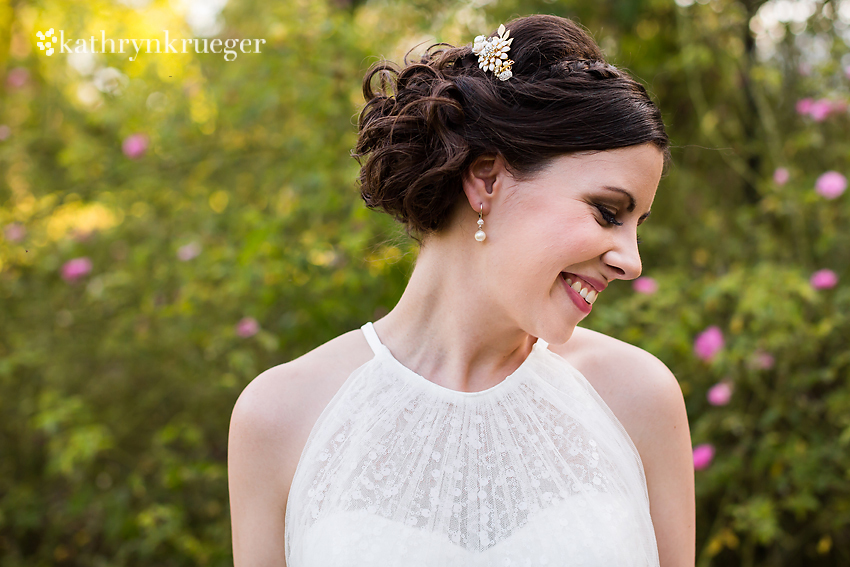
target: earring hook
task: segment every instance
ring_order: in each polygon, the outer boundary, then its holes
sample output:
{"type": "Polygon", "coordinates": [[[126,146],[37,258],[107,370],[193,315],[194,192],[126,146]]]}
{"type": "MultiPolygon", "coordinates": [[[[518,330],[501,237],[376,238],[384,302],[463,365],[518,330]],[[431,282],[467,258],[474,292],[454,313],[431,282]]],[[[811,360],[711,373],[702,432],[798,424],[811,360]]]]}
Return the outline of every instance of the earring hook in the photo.
{"type": "Polygon", "coordinates": [[[477,222],[478,226],[478,230],[475,234],[474,237],[476,241],[482,242],[486,239],[486,235],[482,228],[484,223],[483,218],[483,203],[480,204],[479,218],[477,222]]]}

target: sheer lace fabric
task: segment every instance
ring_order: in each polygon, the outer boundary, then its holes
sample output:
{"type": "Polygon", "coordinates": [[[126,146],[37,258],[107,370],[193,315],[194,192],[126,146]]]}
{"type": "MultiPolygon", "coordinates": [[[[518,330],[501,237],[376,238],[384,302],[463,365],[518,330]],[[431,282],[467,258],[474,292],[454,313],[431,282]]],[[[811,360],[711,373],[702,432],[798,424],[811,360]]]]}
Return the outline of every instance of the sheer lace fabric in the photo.
{"type": "Polygon", "coordinates": [[[623,426],[583,376],[539,339],[522,365],[504,381],[484,392],[462,393],[439,386],[403,366],[378,339],[370,322],[362,328],[376,356],[352,373],[322,413],[311,432],[293,478],[286,511],[285,547],[287,567],[340,567],[370,565],[417,567],[434,566],[659,566],[642,462],[623,426]]]}

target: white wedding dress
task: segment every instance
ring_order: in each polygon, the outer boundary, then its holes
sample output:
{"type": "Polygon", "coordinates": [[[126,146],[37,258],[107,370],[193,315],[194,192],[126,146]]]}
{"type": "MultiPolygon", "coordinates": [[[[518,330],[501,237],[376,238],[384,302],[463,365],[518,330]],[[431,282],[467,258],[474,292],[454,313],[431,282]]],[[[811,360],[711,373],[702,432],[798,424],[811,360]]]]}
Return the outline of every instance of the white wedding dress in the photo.
{"type": "Polygon", "coordinates": [[[361,328],[376,356],[353,372],[321,414],[308,439],[292,481],[285,517],[285,550],[287,567],[439,567],[530,566],[657,567],[659,562],[643,467],[637,450],[622,425],[582,374],[538,339],[528,357],[516,371],[494,387],[475,393],[458,392],[433,383],[399,363],[379,340],[370,322],[361,328]]]}

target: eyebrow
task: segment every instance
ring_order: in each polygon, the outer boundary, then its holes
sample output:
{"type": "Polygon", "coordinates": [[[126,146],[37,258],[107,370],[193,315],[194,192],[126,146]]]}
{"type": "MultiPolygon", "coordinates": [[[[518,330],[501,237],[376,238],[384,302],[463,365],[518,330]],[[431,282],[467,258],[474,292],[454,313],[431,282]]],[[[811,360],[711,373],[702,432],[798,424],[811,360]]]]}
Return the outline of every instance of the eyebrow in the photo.
{"type": "MultiPolygon", "coordinates": [[[[627,212],[633,212],[636,206],[636,202],[634,198],[631,193],[626,190],[619,187],[611,186],[603,186],[601,188],[620,193],[628,197],[629,201],[629,205],[627,208],[627,212]]],[[[642,221],[649,217],[652,211],[648,211],[638,219],[642,221]]]]}

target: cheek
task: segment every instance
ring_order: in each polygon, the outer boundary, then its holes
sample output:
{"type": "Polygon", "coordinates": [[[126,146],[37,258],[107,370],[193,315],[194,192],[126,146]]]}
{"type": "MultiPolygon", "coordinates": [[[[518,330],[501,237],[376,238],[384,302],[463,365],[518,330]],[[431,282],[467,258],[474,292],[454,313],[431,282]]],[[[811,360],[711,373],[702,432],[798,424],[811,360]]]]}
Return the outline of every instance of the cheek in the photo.
{"type": "Polygon", "coordinates": [[[547,237],[552,247],[556,252],[556,261],[580,262],[590,259],[590,257],[598,255],[605,244],[607,235],[591,213],[574,219],[570,222],[566,222],[559,226],[559,230],[550,232],[547,237]]]}
{"type": "Polygon", "coordinates": [[[600,248],[604,246],[605,239],[603,234],[596,230],[586,228],[583,230],[578,230],[573,232],[567,242],[570,252],[575,256],[586,259],[599,253],[600,248]]]}
{"type": "Polygon", "coordinates": [[[544,244],[539,238],[522,238],[518,236],[499,249],[496,256],[490,256],[490,266],[488,270],[491,279],[490,283],[493,293],[503,297],[511,304],[524,303],[529,299],[537,296],[552,285],[552,276],[559,271],[555,267],[559,261],[557,248],[544,244]]]}
{"type": "Polygon", "coordinates": [[[495,227],[492,241],[497,247],[490,259],[502,283],[510,282],[529,290],[542,286],[551,287],[551,279],[569,265],[585,261],[592,255],[597,255],[604,234],[592,211],[579,210],[574,202],[571,206],[544,210],[526,211],[522,219],[518,214],[506,225],[495,227]]]}

